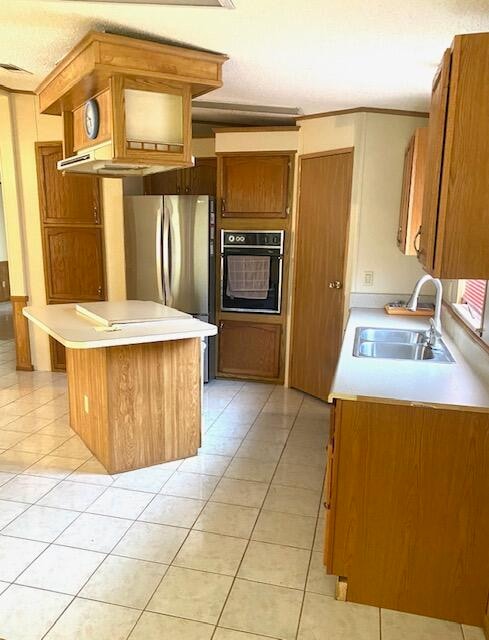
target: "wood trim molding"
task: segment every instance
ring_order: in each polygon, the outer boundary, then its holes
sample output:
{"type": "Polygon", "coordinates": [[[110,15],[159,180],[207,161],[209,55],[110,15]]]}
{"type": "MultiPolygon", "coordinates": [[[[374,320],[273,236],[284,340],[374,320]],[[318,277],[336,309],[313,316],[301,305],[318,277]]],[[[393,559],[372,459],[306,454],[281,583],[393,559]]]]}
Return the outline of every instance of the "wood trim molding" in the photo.
{"type": "Polygon", "coordinates": [[[465,323],[461,317],[456,313],[449,303],[443,301],[443,307],[447,310],[450,315],[466,332],[469,338],[474,342],[488,354],[489,354],[489,345],[483,341],[481,337],[465,323]]]}
{"type": "Polygon", "coordinates": [[[17,94],[32,95],[36,95],[34,91],[16,89],[8,87],[4,85],[0,84],[0,91],[4,91],[8,93],[17,94]]]}
{"type": "Polygon", "coordinates": [[[422,117],[429,118],[429,112],[415,111],[382,108],[366,107],[357,107],[359,108],[354,108],[332,111],[315,113],[297,117],[295,121],[299,122],[305,120],[333,116],[357,113],[376,113],[390,115],[397,115],[415,117],[422,117]]]}
{"type": "Polygon", "coordinates": [[[16,354],[16,369],[23,371],[33,371],[31,356],[28,320],[22,313],[23,308],[27,306],[28,296],[11,296],[12,308],[12,316],[15,340],[16,354]]]}
{"type": "Polygon", "coordinates": [[[216,152],[216,157],[233,156],[273,156],[288,155],[293,159],[297,153],[297,150],[272,150],[268,151],[232,151],[216,152]]]}
{"type": "Polygon", "coordinates": [[[219,133],[227,133],[260,132],[279,132],[296,131],[300,130],[300,126],[290,126],[286,125],[284,126],[255,126],[217,127],[213,128],[214,134],[219,133]]]}
{"type": "Polygon", "coordinates": [[[299,155],[299,160],[300,162],[305,159],[315,158],[348,153],[354,153],[354,147],[347,147],[349,148],[331,149],[333,150],[315,152],[313,153],[299,155]]]}

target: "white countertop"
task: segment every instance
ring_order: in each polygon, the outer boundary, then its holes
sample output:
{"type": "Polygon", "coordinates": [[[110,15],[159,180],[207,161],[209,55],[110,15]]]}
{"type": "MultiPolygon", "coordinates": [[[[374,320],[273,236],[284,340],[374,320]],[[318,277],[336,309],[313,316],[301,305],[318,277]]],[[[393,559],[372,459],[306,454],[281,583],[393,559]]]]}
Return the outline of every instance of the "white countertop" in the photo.
{"type": "Polygon", "coordinates": [[[355,333],[357,327],[387,328],[425,330],[429,325],[429,319],[418,316],[413,317],[389,315],[382,309],[353,308],[351,310],[335,375],[329,397],[330,402],[334,399],[382,401],[390,401],[407,404],[489,411],[489,389],[472,369],[459,350],[446,334],[442,338],[455,360],[452,364],[423,361],[380,359],[353,356],[355,333]]]}
{"type": "MultiPolygon", "coordinates": [[[[79,349],[96,348],[166,341],[211,336],[217,334],[217,326],[201,321],[182,313],[182,317],[172,318],[160,321],[136,322],[108,327],[76,312],[76,304],[60,304],[45,306],[28,306],[23,309],[23,314],[36,325],[46,332],[64,346],[71,349],[79,349]]],[[[110,303],[105,303],[105,312],[110,313],[110,303]]],[[[120,311],[119,303],[114,303],[116,313],[120,311]]]]}

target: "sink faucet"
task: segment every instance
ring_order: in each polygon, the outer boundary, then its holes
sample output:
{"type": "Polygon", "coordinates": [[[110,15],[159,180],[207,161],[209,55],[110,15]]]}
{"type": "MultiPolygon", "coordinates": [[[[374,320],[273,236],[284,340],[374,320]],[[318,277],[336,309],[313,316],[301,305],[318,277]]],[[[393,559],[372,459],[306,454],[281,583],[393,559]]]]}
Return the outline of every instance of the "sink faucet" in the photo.
{"type": "Polygon", "coordinates": [[[441,321],[441,311],[443,290],[441,281],[437,278],[433,278],[430,274],[426,274],[419,279],[410,298],[406,304],[406,308],[411,311],[415,311],[417,308],[419,294],[421,289],[426,282],[432,281],[436,289],[435,310],[434,319],[430,317],[430,323],[431,327],[429,341],[432,346],[436,342],[436,338],[441,338],[442,334],[441,321]]]}

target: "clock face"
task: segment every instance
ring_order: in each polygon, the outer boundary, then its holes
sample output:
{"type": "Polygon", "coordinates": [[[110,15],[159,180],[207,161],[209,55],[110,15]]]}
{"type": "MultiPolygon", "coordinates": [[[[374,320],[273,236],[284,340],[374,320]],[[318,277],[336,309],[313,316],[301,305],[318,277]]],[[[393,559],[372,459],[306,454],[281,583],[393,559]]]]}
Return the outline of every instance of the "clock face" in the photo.
{"type": "Polygon", "coordinates": [[[99,107],[98,103],[96,99],[90,99],[85,105],[84,118],[84,122],[85,132],[88,138],[92,140],[98,136],[99,128],[99,107]]]}

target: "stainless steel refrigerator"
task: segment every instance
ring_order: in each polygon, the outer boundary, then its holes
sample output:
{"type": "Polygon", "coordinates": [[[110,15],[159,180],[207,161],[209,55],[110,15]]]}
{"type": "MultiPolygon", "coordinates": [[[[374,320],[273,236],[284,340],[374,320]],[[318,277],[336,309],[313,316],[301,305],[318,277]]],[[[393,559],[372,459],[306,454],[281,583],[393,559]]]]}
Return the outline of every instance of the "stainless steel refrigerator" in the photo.
{"type": "MultiPolygon", "coordinates": [[[[215,200],[209,196],[125,196],[124,201],[124,218],[126,281],[127,299],[152,300],[190,314],[206,322],[214,322],[215,292],[215,200]]],[[[204,368],[206,381],[214,376],[215,366],[215,339],[207,339],[204,368]]]]}

